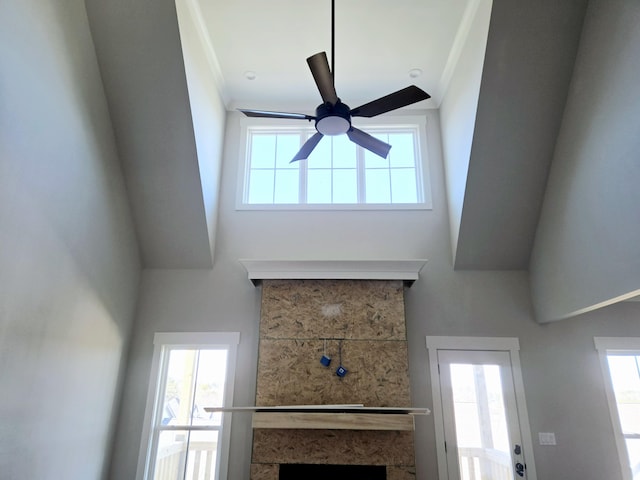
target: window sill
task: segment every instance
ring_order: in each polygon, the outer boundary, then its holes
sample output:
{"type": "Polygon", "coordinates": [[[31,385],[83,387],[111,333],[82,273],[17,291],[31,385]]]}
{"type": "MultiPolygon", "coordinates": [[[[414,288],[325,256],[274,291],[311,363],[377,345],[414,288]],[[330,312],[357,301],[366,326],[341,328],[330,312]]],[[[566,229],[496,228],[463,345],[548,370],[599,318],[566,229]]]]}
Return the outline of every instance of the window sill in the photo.
{"type": "Polygon", "coordinates": [[[397,204],[236,204],[236,210],[241,211],[295,211],[299,210],[306,211],[387,211],[400,211],[423,210],[432,210],[432,205],[425,203],[399,203],[397,204]]]}

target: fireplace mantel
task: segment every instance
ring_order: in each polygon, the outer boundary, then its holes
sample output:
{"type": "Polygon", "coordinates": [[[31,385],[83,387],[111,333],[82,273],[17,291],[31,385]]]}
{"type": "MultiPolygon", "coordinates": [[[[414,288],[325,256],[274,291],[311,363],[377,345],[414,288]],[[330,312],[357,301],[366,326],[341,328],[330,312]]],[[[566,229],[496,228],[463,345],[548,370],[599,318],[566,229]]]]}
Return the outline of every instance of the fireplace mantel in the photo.
{"type": "Polygon", "coordinates": [[[311,279],[324,280],[402,280],[409,286],[419,278],[419,274],[426,263],[427,259],[383,260],[275,260],[241,259],[239,261],[247,271],[249,280],[255,285],[259,284],[261,280],[285,280],[290,279],[307,280],[311,279]]]}
{"type": "Polygon", "coordinates": [[[210,413],[221,412],[253,412],[252,428],[275,429],[335,429],[358,430],[401,430],[410,431],[414,430],[414,415],[429,415],[431,411],[427,408],[397,407],[366,407],[359,405],[296,405],[292,406],[276,406],[222,407],[205,407],[205,411],[210,413]]]}

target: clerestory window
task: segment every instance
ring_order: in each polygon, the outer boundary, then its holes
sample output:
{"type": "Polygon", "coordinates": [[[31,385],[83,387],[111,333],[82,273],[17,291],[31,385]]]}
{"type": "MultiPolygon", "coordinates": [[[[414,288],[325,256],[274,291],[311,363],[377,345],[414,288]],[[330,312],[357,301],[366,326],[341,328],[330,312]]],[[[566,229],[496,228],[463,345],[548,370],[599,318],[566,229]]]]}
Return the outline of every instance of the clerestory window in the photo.
{"type": "Polygon", "coordinates": [[[283,123],[275,126],[274,121],[262,122],[252,119],[243,121],[244,149],[242,153],[243,166],[238,209],[309,209],[320,208],[349,209],[409,209],[430,208],[430,194],[425,155],[426,150],[425,121],[422,117],[402,117],[402,121],[395,120],[393,124],[370,124],[358,127],[392,146],[389,156],[384,159],[351,142],[346,135],[325,136],[306,160],[291,163],[292,158],[308,138],[316,132],[312,124],[296,125],[283,123]]]}

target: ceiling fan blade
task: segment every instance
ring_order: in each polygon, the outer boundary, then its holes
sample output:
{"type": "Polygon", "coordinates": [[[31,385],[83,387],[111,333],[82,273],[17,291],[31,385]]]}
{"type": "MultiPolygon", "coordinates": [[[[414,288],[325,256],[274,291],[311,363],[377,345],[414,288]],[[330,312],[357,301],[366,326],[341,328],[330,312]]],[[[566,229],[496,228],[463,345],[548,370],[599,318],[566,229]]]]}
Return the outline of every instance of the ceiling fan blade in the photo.
{"type": "Polygon", "coordinates": [[[392,146],[384,142],[359,129],[352,127],[347,133],[347,135],[351,141],[381,157],[386,158],[392,146]]]}
{"type": "Polygon", "coordinates": [[[297,113],[278,112],[258,110],[246,109],[237,109],[248,117],[267,118],[297,119],[310,120],[315,119],[315,117],[309,115],[297,113]]]}
{"type": "Polygon", "coordinates": [[[291,161],[290,163],[301,160],[307,159],[324,135],[318,132],[305,142],[300,150],[291,161]]]}
{"type": "Polygon", "coordinates": [[[328,102],[334,105],[339,101],[336,93],[332,75],[325,52],[321,52],[306,59],[321,96],[324,102],[328,102]]]}
{"type": "Polygon", "coordinates": [[[426,99],[430,98],[430,95],[414,85],[413,85],[400,90],[358,107],[351,110],[351,115],[370,118],[426,99]]]}

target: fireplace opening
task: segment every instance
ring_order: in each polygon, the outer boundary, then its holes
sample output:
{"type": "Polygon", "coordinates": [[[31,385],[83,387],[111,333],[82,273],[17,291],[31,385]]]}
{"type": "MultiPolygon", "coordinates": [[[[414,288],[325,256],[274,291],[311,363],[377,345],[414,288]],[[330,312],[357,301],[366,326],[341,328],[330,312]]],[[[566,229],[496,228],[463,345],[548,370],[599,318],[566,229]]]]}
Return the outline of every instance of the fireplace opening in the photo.
{"type": "Polygon", "coordinates": [[[279,480],[324,480],[328,479],[335,480],[386,480],[386,466],[352,465],[316,464],[281,464],[279,471],[279,480]]]}

